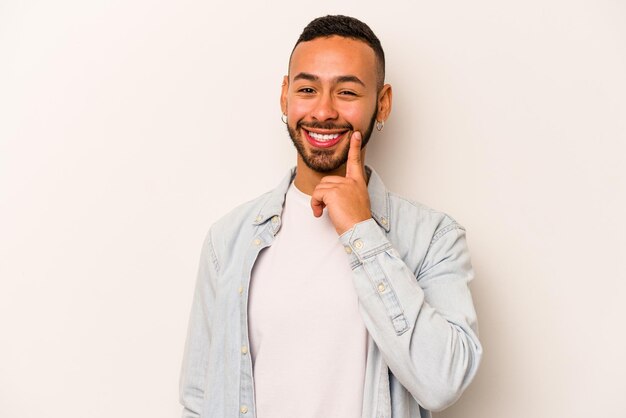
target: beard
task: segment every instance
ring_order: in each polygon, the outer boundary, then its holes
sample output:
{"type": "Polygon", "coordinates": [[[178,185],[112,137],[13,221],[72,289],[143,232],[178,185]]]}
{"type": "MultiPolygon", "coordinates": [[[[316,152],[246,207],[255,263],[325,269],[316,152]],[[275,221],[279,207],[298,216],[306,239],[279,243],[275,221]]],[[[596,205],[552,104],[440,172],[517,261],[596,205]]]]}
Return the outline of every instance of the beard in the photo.
{"type": "MultiPolygon", "coordinates": [[[[349,140],[337,156],[335,150],[331,149],[321,149],[315,148],[307,150],[304,145],[305,139],[302,138],[302,128],[313,128],[331,130],[330,129],[354,131],[352,124],[339,125],[328,123],[304,123],[300,120],[293,130],[287,123],[287,130],[295,148],[307,167],[317,172],[324,173],[332,172],[338,169],[347,162],[350,145],[349,140]]],[[[376,111],[372,116],[368,127],[366,131],[362,133],[362,140],[361,149],[366,146],[370,138],[376,119],[376,111]]]]}

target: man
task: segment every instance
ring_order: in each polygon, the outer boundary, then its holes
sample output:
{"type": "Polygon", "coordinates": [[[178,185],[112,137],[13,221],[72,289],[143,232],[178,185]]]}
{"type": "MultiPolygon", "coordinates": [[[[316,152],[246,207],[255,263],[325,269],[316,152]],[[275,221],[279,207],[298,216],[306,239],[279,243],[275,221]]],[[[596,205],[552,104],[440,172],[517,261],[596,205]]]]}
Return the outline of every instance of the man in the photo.
{"type": "Polygon", "coordinates": [[[384,82],[384,53],[376,36],[365,23],[346,16],[328,16],[316,19],[305,28],[291,54],[288,75],[284,77],[280,103],[288,132],[298,152],[297,164],[277,188],[235,209],[211,227],[204,244],[192,309],[180,386],[184,417],[247,417],[270,418],[297,417],[430,417],[430,410],[440,410],[457,400],[476,373],[482,352],[477,336],[477,322],[468,285],[473,276],[463,228],[450,217],[388,192],[377,173],[364,165],[365,150],[374,126],[381,131],[391,110],[392,88],[384,82]]]}

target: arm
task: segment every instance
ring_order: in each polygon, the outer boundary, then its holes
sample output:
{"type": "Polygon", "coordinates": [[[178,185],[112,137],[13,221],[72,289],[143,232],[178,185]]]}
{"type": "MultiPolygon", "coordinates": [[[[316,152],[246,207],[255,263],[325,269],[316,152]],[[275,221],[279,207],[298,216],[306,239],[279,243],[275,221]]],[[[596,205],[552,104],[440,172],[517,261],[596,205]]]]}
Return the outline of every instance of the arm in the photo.
{"type": "Polygon", "coordinates": [[[482,349],[477,337],[477,320],[468,286],[473,274],[463,228],[453,221],[436,231],[419,272],[411,272],[373,218],[359,223],[339,237],[342,244],[350,247],[354,281],[366,327],[379,348],[385,361],[394,375],[400,382],[424,408],[435,411],[443,409],[456,401],[475,375],[481,358],[482,349]]]}
{"type": "Polygon", "coordinates": [[[216,258],[211,239],[211,231],[209,231],[203,245],[200,260],[200,264],[194,294],[189,322],[182,367],[180,377],[179,388],[180,402],[183,407],[182,418],[198,418],[201,414],[204,392],[211,339],[211,328],[209,320],[215,292],[213,285],[219,266],[216,258]]]}
{"type": "Polygon", "coordinates": [[[311,205],[314,216],[321,216],[323,210],[327,210],[343,245],[350,248],[354,282],[365,324],[392,373],[424,409],[441,410],[456,401],[475,375],[483,351],[477,338],[476,318],[468,284],[473,276],[463,228],[449,218],[448,224],[440,226],[434,233],[419,271],[414,272],[409,269],[372,217],[362,157],[360,132],[354,132],[351,137],[345,176],[325,176],[312,193],[311,205]]]}

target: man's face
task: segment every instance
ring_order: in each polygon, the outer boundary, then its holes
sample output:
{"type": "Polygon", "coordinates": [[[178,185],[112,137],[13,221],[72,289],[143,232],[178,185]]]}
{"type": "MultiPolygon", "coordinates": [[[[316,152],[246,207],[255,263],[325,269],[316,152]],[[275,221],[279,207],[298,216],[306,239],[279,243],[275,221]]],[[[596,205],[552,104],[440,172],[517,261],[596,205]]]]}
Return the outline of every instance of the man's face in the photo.
{"type": "Polygon", "coordinates": [[[286,78],[281,97],[281,104],[288,120],[287,127],[291,138],[301,158],[308,168],[318,172],[333,172],[346,163],[351,133],[359,130],[363,136],[362,146],[367,145],[377,114],[377,69],[374,51],[362,41],[336,36],[299,43],[292,55],[288,79],[286,78]]]}

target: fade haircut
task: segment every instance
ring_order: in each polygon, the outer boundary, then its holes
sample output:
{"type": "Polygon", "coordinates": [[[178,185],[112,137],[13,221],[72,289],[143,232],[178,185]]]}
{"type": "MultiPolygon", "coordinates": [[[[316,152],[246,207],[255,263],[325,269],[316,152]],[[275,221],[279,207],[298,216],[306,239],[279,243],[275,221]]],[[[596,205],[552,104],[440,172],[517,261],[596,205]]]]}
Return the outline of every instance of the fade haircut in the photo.
{"type": "MultiPolygon", "coordinates": [[[[385,59],[383,50],[380,41],[368,25],[357,19],[352,17],[341,15],[328,15],[326,16],[317,18],[310,22],[304,29],[293,48],[291,55],[297,46],[302,42],[310,41],[322,37],[340,36],[364,42],[372,48],[375,54],[377,67],[377,91],[383,87],[385,76],[385,59]]],[[[291,56],[290,57],[289,65],[291,62],[291,56]]]]}

